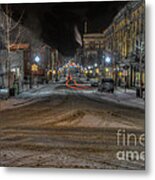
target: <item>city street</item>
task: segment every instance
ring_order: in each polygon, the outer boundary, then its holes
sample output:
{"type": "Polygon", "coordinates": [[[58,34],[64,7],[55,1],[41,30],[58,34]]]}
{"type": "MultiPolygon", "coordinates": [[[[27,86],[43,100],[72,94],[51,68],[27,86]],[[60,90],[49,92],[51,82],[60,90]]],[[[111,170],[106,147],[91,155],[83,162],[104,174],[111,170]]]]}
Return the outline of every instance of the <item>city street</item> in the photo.
{"type": "Polygon", "coordinates": [[[41,167],[68,168],[111,169],[122,169],[145,170],[145,164],[145,51],[145,1],[113,1],[91,2],[87,2],[62,2],[36,3],[0,4],[0,166],[9,167],[41,167]]]}
{"type": "MultiPolygon", "coordinates": [[[[117,145],[117,131],[120,129],[125,130],[129,133],[134,133],[137,137],[144,132],[144,110],[119,104],[106,100],[99,100],[92,96],[92,93],[96,90],[76,90],[68,88],[62,83],[57,84],[51,84],[43,86],[30,92],[24,92],[16,98],[21,99],[23,98],[27,100],[33,97],[33,101],[29,104],[24,104],[9,110],[4,110],[0,112],[1,120],[1,166],[7,166],[58,167],[96,168],[133,169],[144,169],[144,161],[139,160],[123,161],[118,160],[116,156],[117,152],[122,149],[128,149],[128,147],[120,146],[117,145]]],[[[131,145],[128,150],[132,150],[144,151],[144,147],[131,145]]]]}

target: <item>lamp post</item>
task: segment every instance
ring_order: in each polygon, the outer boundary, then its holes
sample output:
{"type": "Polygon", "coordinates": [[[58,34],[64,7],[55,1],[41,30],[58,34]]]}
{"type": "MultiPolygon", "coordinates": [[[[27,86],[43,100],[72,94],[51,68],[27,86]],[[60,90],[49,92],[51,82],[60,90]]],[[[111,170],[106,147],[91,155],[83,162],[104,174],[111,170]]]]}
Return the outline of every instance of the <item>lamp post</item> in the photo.
{"type": "Polygon", "coordinates": [[[96,62],[94,65],[94,69],[93,67],[94,71],[95,79],[98,75],[99,71],[97,70],[98,64],[96,62]]]}
{"type": "MultiPolygon", "coordinates": [[[[37,64],[40,62],[40,58],[37,54],[34,59],[35,63],[36,61],[35,67],[34,65],[35,68],[36,69],[32,70],[32,72],[38,72],[38,65],[36,65],[37,64]]],[[[37,82],[36,83],[38,87],[38,74],[36,80],[37,82]]],[[[33,76],[33,73],[32,74],[33,76]]]]}
{"type": "MultiPolygon", "coordinates": [[[[111,64],[111,58],[108,56],[106,56],[105,59],[105,64],[107,65],[111,64]]],[[[109,73],[109,68],[106,67],[105,72],[108,73],[109,73]]]]}

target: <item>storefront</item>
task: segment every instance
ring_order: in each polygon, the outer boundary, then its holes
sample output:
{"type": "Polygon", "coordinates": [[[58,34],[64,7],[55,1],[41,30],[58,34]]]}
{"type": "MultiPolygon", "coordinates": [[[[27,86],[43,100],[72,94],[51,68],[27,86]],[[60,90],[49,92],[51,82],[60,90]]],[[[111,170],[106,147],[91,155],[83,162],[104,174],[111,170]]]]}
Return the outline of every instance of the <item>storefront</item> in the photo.
{"type": "Polygon", "coordinates": [[[118,86],[121,86],[126,84],[127,87],[130,88],[140,87],[142,84],[144,87],[145,83],[145,69],[144,65],[142,65],[142,69],[139,68],[139,64],[135,64],[136,63],[132,64],[129,64],[131,65],[125,64],[120,64],[118,69],[118,66],[117,68],[117,72],[114,74],[117,74],[117,82],[118,86]]]}

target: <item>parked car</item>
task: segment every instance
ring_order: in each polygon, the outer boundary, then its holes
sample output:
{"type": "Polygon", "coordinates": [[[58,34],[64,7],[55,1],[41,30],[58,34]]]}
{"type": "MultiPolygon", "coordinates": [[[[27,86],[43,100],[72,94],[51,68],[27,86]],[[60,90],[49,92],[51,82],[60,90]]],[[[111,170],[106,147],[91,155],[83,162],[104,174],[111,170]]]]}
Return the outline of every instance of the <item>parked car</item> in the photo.
{"type": "Polygon", "coordinates": [[[4,99],[7,100],[9,97],[9,89],[8,88],[0,87],[0,99],[4,99]]]}
{"type": "Polygon", "coordinates": [[[91,86],[94,87],[98,87],[99,85],[99,81],[97,80],[92,80],[91,82],[91,86]]]}
{"type": "Polygon", "coordinates": [[[102,79],[101,79],[100,83],[99,81],[98,91],[103,92],[109,92],[113,93],[114,91],[114,80],[110,78],[104,78],[102,79]]]}

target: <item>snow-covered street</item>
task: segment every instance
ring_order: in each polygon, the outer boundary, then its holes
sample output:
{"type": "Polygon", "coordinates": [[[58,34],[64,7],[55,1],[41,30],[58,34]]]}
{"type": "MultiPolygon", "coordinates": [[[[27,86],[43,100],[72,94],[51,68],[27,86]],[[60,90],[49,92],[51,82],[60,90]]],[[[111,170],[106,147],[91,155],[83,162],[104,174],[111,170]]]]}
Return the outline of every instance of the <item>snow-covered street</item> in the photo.
{"type": "Polygon", "coordinates": [[[89,97],[89,98],[100,101],[107,101],[126,106],[132,107],[139,108],[144,110],[145,106],[145,102],[144,99],[136,97],[136,91],[131,89],[127,89],[126,91],[122,88],[116,88],[113,94],[110,93],[98,92],[96,88],[89,89],[83,90],[77,90],[75,91],[71,89],[66,88],[66,87],[63,80],[58,83],[51,83],[46,85],[42,85],[34,88],[27,91],[24,91],[15,98],[12,98],[6,101],[7,100],[0,100],[0,111],[7,109],[9,109],[24,106],[33,103],[49,96],[58,94],[62,95],[71,94],[78,94],[89,97]]]}
{"type": "Polygon", "coordinates": [[[102,169],[122,169],[145,170],[145,98],[147,94],[146,90],[145,53],[145,5],[144,1],[134,1],[108,2],[77,2],[22,3],[0,3],[0,123],[0,166],[5,167],[38,167],[102,169]]]}
{"type": "Polygon", "coordinates": [[[50,83],[50,84],[38,87],[22,93],[15,98],[9,99],[8,102],[1,102],[1,110],[0,114],[1,120],[1,166],[8,166],[57,167],[97,168],[132,169],[144,169],[144,161],[137,161],[133,160],[129,161],[121,161],[115,156],[120,149],[127,149],[139,152],[144,151],[144,147],[139,145],[135,146],[133,144],[129,147],[117,146],[116,135],[119,129],[125,130],[130,133],[134,133],[137,137],[144,133],[144,111],[142,107],[135,108],[133,104],[130,105],[131,100],[137,102],[134,92],[126,92],[126,94],[120,90],[116,90],[114,94],[104,93],[99,93],[95,88],[84,90],[75,90],[66,88],[65,83],[50,83]],[[126,104],[120,103],[121,102],[126,102],[126,104]]]}

